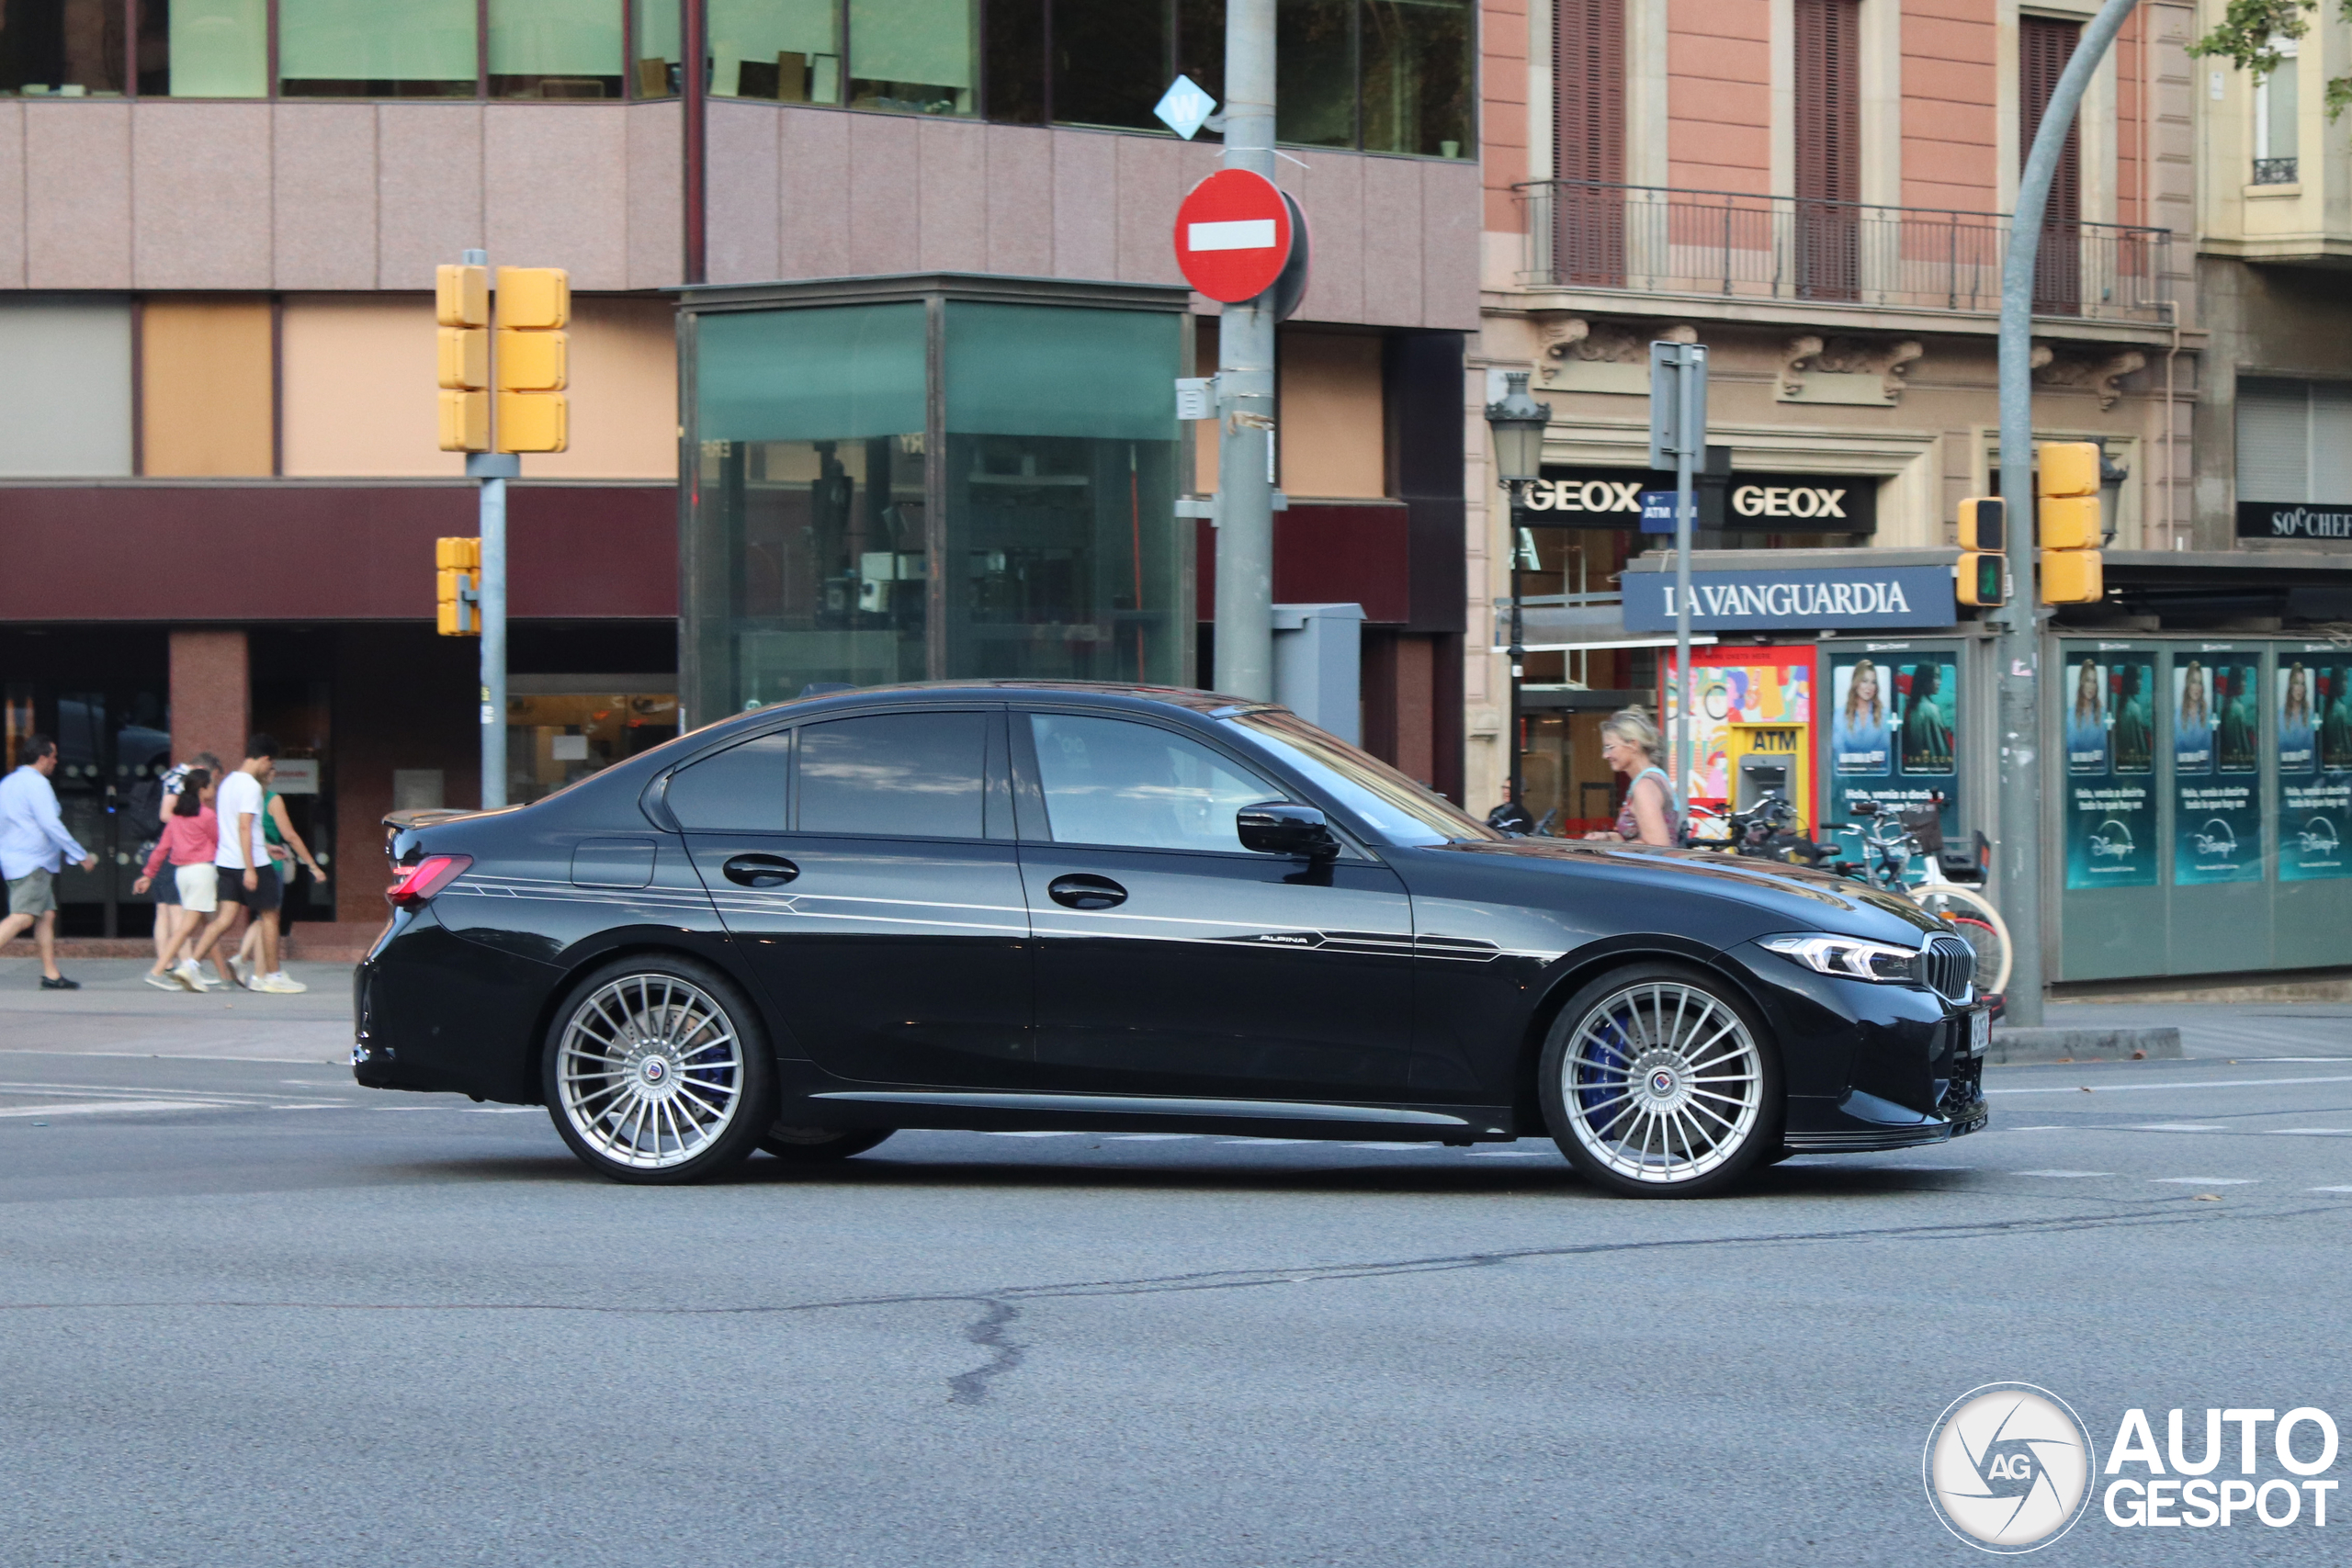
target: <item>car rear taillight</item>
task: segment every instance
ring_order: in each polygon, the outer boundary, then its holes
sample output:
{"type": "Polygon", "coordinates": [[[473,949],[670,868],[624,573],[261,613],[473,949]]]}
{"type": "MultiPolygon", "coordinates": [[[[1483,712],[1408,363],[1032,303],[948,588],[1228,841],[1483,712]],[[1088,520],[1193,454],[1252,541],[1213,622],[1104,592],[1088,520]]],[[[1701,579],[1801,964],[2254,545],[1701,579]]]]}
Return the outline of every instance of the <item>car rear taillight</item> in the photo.
{"type": "Polygon", "coordinates": [[[471,857],[464,855],[429,855],[404,871],[387,892],[388,900],[398,908],[414,908],[430,900],[471,863],[471,857]]]}

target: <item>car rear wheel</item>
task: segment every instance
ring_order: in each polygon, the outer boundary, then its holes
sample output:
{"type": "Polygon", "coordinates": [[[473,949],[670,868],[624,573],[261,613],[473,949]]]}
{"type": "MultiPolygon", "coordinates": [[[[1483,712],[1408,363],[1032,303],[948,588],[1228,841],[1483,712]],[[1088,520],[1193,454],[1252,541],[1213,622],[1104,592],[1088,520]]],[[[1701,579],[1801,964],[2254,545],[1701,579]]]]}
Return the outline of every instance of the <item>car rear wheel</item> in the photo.
{"type": "Polygon", "coordinates": [[[778,1123],[759,1140],[759,1147],[778,1158],[796,1163],[818,1163],[842,1160],[870,1150],[893,1134],[894,1129],[838,1129],[788,1126],[778,1123]]]}
{"type": "Polygon", "coordinates": [[[611,1179],[630,1183],[685,1183],[722,1175],[749,1156],[774,1119],[775,1073],[764,1033],[748,998],[719,972],[690,959],[649,955],[619,960],[584,977],[559,1009],[544,1058],[545,1099],[558,1131],[583,1163],[611,1179]]]}
{"type": "Polygon", "coordinates": [[[1700,1197],[1735,1184],[1780,1148],[1783,1107],[1778,1060],[1758,1017],[1724,984],[1681,964],[1650,964],[1622,968],[1587,986],[1562,1010],[1549,1032],[1540,1066],[1544,1108],[1555,1140],[1572,1164],[1594,1183],[1623,1195],[1700,1197]]]}

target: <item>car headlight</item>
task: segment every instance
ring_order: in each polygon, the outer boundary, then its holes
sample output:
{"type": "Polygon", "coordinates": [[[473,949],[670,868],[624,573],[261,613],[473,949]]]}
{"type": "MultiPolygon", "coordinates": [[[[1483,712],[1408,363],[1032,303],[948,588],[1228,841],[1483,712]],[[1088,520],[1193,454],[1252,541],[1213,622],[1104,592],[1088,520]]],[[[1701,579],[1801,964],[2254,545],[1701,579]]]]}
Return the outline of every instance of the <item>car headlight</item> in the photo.
{"type": "Polygon", "coordinates": [[[1834,934],[1797,934],[1766,938],[1762,946],[1792,958],[1816,971],[1833,976],[1879,982],[1917,983],[1920,976],[1918,950],[1834,934]]]}

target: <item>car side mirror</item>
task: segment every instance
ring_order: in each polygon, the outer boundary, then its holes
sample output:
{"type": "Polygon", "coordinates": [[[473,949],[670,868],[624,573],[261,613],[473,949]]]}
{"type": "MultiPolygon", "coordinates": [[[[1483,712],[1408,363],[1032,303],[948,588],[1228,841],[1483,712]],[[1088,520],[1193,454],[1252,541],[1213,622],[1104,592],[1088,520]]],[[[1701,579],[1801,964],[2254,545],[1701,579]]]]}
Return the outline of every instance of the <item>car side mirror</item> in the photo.
{"type": "Polygon", "coordinates": [[[1325,814],[1319,808],[1286,801],[1267,801],[1241,807],[1237,814],[1237,833],[1244,848],[1253,852],[1320,860],[1335,858],[1340,851],[1340,842],[1329,826],[1325,814]]]}

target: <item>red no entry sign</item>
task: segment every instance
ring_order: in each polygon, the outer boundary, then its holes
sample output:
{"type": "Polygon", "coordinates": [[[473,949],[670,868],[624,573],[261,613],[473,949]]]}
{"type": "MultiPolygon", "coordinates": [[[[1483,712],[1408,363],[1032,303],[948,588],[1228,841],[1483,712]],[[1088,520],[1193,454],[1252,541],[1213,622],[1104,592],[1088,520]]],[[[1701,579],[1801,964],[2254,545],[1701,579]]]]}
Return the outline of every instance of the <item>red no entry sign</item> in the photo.
{"type": "Polygon", "coordinates": [[[1220,302],[1238,303],[1256,298],[1274,284],[1293,253],[1294,231],[1289,205],[1276,186],[1256,173],[1229,168],[1211,175],[1193,188],[1179,208],[1173,239],[1179,265],[1193,288],[1220,302]]]}

